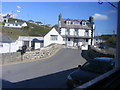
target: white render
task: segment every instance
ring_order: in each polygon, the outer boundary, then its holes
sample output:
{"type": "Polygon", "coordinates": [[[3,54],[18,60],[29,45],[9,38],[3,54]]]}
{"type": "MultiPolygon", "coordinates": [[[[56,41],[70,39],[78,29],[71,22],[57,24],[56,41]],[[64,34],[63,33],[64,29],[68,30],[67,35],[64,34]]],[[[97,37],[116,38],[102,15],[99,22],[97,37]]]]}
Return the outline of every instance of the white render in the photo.
{"type": "Polygon", "coordinates": [[[55,28],[51,28],[53,29],[49,31],[44,37],[44,47],[49,45],[53,43],[62,44],[64,44],[62,36],[57,32],[55,28]],[[57,35],[58,37],[56,41],[52,40],[51,39],[51,35],[57,35]]]}
{"type": "Polygon", "coordinates": [[[16,26],[16,23],[12,24],[13,23],[5,23],[4,27],[8,27],[15,28],[21,28],[27,26],[27,23],[25,22],[22,24],[17,24],[16,26]]]}
{"type": "Polygon", "coordinates": [[[61,13],[58,17],[58,29],[59,33],[63,38],[64,41],[67,46],[79,47],[83,50],[88,50],[88,48],[90,45],[94,45],[94,39],[93,41],[95,27],[94,20],[95,19],[91,16],[90,15],[89,20],[73,19],[68,19],[70,18],[66,19],[62,18],[62,14],[61,13]]]}
{"type": "MultiPolygon", "coordinates": [[[[21,49],[24,44],[24,41],[28,41],[29,42],[29,46],[27,47],[31,47],[31,44],[32,40],[36,39],[41,40],[43,40],[43,37],[37,37],[23,36],[19,36],[19,38],[14,42],[8,43],[4,43],[0,42],[0,53],[10,53],[15,52],[20,49],[21,49]]],[[[34,45],[34,49],[38,49],[42,47],[43,47],[43,43],[39,42],[35,41],[37,42],[34,42],[35,46],[34,45]]]]}
{"type": "Polygon", "coordinates": [[[19,49],[18,46],[19,45],[21,44],[17,42],[13,42],[11,43],[0,43],[0,53],[8,53],[15,52],[19,49]]]}
{"type": "Polygon", "coordinates": [[[24,44],[25,41],[29,42],[29,46],[27,47],[33,47],[31,45],[32,41],[36,40],[38,40],[34,42],[34,49],[38,49],[44,46],[42,44],[44,43],[39,42],[40,40],[43,41],[43,37],[39,37],[25,36],[19,36],[18,40],[16,40],[20,43],[19,48],[21,48],[24,44]]]}

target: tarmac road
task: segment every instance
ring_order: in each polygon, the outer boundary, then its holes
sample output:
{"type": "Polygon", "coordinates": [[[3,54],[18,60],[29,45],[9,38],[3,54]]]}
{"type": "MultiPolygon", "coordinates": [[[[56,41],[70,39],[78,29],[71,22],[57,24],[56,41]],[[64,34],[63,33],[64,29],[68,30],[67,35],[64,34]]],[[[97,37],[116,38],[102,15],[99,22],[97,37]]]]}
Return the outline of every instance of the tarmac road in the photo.
{"type": "Polygon", "coordinates": [[[70,73],[74,70],[75,70],[78,65],[81,65],[87,61],[81,56],[81,51],[76,49],[63,48],[65,49],[61,49],[58,53],[51,57],[47,59],[24,63],[12,65],[2,66],[2,74],[3,88],[9,87],[10,88],[43,88],[66,88],[65,82],[68,75],[70,73]]]}

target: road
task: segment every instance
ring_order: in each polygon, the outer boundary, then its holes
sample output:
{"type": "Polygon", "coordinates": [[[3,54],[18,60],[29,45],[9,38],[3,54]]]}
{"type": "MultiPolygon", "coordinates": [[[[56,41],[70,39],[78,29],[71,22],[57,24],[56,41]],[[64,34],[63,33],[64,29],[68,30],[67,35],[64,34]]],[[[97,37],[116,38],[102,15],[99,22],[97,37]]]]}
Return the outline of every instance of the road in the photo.
{"type": "Polygon", "coordinates": [[[65,82],[66,80],[67,75],[74,70],[75,70],[78,65],[81,65],[87,61],[81,56],[81,51],[76,49],[71,49],[65,48],[63,49],[62,49],[56,54],[50,58],[42,60],[38,60],[38,61],[24,63],[12,65],[2,66],[2,73],[3,87],[7,87],[24,88],[66,88],[65,82]]]}

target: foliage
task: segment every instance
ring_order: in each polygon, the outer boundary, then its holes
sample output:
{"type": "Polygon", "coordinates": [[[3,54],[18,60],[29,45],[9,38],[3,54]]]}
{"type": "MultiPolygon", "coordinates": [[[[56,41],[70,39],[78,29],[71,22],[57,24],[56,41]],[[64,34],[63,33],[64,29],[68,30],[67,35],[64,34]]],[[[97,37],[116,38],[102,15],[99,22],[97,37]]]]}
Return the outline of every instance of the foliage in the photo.
{"type": "Polygon", "coordinates": [[[12,28],[4,27],[2,28],[3,32],[4,33],[8,34],[11,38],[15,40],[20,36],[43,36],[51,30],[51,28],[45,25],[38,25],[27,22],[22,20],[16,19],[14,19],[10,18],[9,21],[10,22],[15,22],[15,20],[17,20],[19,22],[26,22],[28,26],[20,28],[12,28]]]}
{"type": "Polygon", "coordinates": [[[112,34],[110,35],[102,35],[98,37],[101,39],[106,41],[104,42],[102,43],[105,44],[111,47],[115,48],[116,46],[116,34],[112,34]]]}

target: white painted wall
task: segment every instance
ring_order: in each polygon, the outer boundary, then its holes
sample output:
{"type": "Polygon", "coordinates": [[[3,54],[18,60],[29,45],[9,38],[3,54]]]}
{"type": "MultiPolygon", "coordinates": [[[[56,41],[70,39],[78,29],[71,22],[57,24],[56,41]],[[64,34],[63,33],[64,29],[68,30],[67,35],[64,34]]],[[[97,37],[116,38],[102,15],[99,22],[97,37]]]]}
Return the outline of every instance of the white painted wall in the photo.
{"type": "Polygon", "coordinates": [[[70,35],[74,35],[75,33],[74,34],[75,30],[74,29],[70,29],[70,35]]]}
{"type": "Polygon", "coordinates": [[[22,25],[22,27],[28,26],[27,25],[27,23],[25,21],[22,25]]]}
{"type": "MultiPolygon", "coordinates": [[[[78,35],[81,36],[85,36],[85,31],[87,30],[82,29],[78,29],[78,35]]],[[[61,28],[61,35],[66,35],[66,29],[65,28],[61,28]]],[[[75,29],[70,29],[70,35],[75,35],[75,29]]],[[[89,35],[91,38],[91,30],[88,30],[89,35]]]]}
{"type": "Polygon", "coordinates": [[[39,42],[35,42],[35,49],[39,49],[41,45],[40,44],[39,42]]]}
{"type": "Polygon", "coordinates": [[[0,47],[0,53],[7,53],[16,52],[19,48],[20,43],[16,42],[11,42],[13,43],[1,43],[2,47],[0,47]]]}
{"type": "Polygon", "coordinates": [[[63,40],[62,36],[57,32],[55,28],[51,28],[53,29],[47,33],[44,37],[44,47],[49,45],[53,43],[62,44],[64,43],[63,40]],[[51,35],[58,35],[58,39],[55,41],[51,40],[51,35]]]}
{"type": "Polygon", "coordinates": [[[4,27],[8,27],[17,28],[21,28],[27,26],[26,22],[25,21],[22,25],[18,24],[16,27],[15,23],[13,24],[9,23],[5,23],[4,27]]]}
{"type": "Polygon", "coordinates": [[[65,28],[61,28],[61,35],[65,35],[66,29],[65,28]]]}
{"type": "Polygon", "coordinates": [[[4,27],[8,27],[17,28],[22,28],[22,26],[18,24],[18,26],[13,25],[15,24],[5,23],[4,27]]]}

